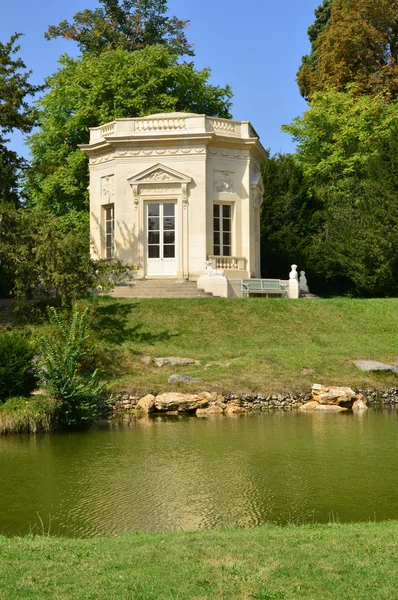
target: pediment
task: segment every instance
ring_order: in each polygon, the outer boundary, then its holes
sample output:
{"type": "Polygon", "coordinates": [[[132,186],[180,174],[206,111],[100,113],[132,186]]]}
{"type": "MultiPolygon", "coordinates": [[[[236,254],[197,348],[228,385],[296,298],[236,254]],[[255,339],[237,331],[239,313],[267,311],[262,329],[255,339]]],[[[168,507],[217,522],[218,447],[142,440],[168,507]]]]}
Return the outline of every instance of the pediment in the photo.
{"type": "Polygon", "coordinates": [[[152,184],[189,184],[193,179],[177,171],[159,163],[128,179],[129,185],[152,184]]]}

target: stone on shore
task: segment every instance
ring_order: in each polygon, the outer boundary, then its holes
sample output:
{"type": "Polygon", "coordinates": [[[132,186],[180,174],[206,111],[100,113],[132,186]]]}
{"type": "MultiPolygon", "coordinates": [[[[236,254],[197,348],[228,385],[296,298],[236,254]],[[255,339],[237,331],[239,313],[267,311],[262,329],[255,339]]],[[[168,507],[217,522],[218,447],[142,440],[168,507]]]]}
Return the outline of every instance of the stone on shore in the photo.
{"type": "Polygon", "coordinates": [[[228,415],[234,414],[239,415],[244,414],[246,413],[246,409],[238,405],[234,404],[228,404],[225,409],[225,414],[228,415]]]}
{"type": "Polygon", "coordinates": [[[339,412],[346,411],[349,409],[347,408],[333,404],[321,404],[317,403],[317,407],[316,405],[313,410],[316,411],[335,412],[339,412]]]}
{"type": "Polygon", "coordinates": [[[188,358],[172,357],[159,357],[154,359],[155,364],[160,367],[167,365],[176,366],[199,365],[200,361],[188,358]]]}
{"type": "Polygon", "coordinates": [[[175,383],[182,383],[180,384],[189,383],[201,383],[204,381],[200,378],[197,378],[186,375],[182,375],[176,374],[169,377],[168,382],[172,384],[175,383]]]}
{"type": "Polygon", "coordinates": [[[143,355],[142,357],[141,355],[141,361],[146,364],[150,364],[152,363],[153,359],[152,357],[147,355],[143,355]]]}
{"type": "Polygon", "coordinates": [[[155,407],[155,396],[149,394],[142,398],[141,398],[137,404],[137,409],[138,409],[147,414],[153,411],[155,407]]]}
{"type": "Polygon", "coordinates": [[[364,411],[368,410],[367,401],[365,397],[361,394],[357,394],[355,397],[355,402],[353,403],[352,410],[355,411],[364,411]]]}
{"type": "Polygon", "coordinates": [[[380,371],[390,371],[398,374],[398,367],[394,365],[385,364],[377,361],[367,360],[356,360],[358,361],[353,361],[356,366],[363,372],[380,371]]]}
{"type": "Polygon", "coordinates": [[[299,407],[298,411],[313,411],[319,404],[318,402],[314,401],[310,401],[299,407]]]}
{"type": "Polygon", "coordinates": [[[352,401],[355,395],[355,391],[348,387],[326,386],[318,384],[314,384],[312,387],[312,399],[322,405],[338,405],[352,401]]]}
{"type": "Polygon", "coordinates": [[[222,415],[224,412],[222,408],[216,404],[212,404],[207,408],[201,409],[197,409],[196,412],[196,416],[199,417],[206,417],[209,415],[222,415]]]}
{"type": "Polygon", "coordinates": [[[205,392],[198,394],[170,393],[165,393],[156,397],[155,402],[155,406],[158,411],[173,411],[184,412],[193,411],[202,408],[207,408],[210,402],[216,400],[216,395],[205,392]]]}

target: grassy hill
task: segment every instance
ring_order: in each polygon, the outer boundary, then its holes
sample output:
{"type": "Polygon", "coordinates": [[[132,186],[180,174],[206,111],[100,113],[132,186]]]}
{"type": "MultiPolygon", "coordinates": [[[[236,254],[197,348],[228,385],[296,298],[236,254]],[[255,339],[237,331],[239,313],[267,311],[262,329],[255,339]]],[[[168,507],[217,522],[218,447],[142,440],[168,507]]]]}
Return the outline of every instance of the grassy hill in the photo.
{"type": "Polygon", "coordinates": [[[389,388],[398,383],[396,375],[384,373],[361,373],[351,361],[358,359],[371,359],[390,362],[398,361],[398,299],[371,299],[367,300],[339,299],[322,300],[210,299],[186,300],[182,299],[132,300],[96,297],[86,300],[92,311],[96,360],[112,383],[113,390],[140,393],[152,393],[177,389],[197,391],[205,389],[221,392],[251,392],[272,393],[307,390],[314,382],[353,386],[359,388],[389,388]],[[142,362],[143,355],[154,357],[177,356],[199,360],[201,365],[185,367],[160,367],[142,362]],[[182,373],[203,379],[203,383],[180,386],[167,384],[169,376],[175,373],[182,373]],[[314,373],[302,374],[303,369],[311,369],[314,373]]]}

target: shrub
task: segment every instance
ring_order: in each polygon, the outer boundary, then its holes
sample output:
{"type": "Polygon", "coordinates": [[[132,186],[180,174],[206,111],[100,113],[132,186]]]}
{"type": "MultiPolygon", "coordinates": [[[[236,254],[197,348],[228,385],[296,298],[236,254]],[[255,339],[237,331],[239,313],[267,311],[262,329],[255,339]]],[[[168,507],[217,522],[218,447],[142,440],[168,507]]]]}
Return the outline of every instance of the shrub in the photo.
{"type": "Polygon", "coordinates": [[[34,349],[33,345],[26,337],[23,333],[17,330],[8,330],[0,333],[0,403],[10,396],[28,394],[34,389],[36,381],[32,361],[34,354],[34,349]]]}
{"type": "Polygon", "coordinates": [[[104,397],[106,386],[100,382],[97,368],[91,373],[83,373],[82,368],[83,360],[87,357],[89,349],[87,330],[88,310],[80,311],[77,305],[73,309],[70,321],[64,321],[56,309],[52,307],[48,309],[51,323],[54,327],[53,334],[42,339],[42,355],[41,376],[43,385],[57,401],[57,418],[60,424],[68,426],[88,423],[93,421],[104,413],[107,407],[104,397]]]}

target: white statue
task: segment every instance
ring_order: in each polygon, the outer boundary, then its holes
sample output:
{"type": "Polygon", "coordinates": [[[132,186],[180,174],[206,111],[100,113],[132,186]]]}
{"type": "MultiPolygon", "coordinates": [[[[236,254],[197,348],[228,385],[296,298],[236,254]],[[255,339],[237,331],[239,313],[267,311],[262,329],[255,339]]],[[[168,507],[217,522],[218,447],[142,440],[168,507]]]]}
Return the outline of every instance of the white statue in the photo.
{"type": "Polygon", "coordinates": [[[298,265],[295,264],[291,265],[291,271],[289,275],[289,278],[287,294],[289,298],[295,299],[299,298],[300,292],[299,287],[299,283],[297,270],[297,266],[298,265]]]}
{"type": "Polygon", "coordinates": [[[298,280],[297,265],[293,264],[292,266],[291,264],[291,269],[292,269],[289,275],[289,279],[292,280],[298,280]]]}
{"type": "Polygon", "coordinates": [[[204,275],[208,277],[217,277],[215,276],[221,277],[225,277],[225,273],[224,269],[216,269],[212,267],[212,262],[210,261],[206,261],[205,264],[205,270],[204,275]]]}
{"type": "Polygon", "coordinates": [[[300,271],[300,277],[299,281],[300,289],[301,292],[307,294],[309,293],[309,289],[307,279],[305,275],[305,271],[300,271]]]}

